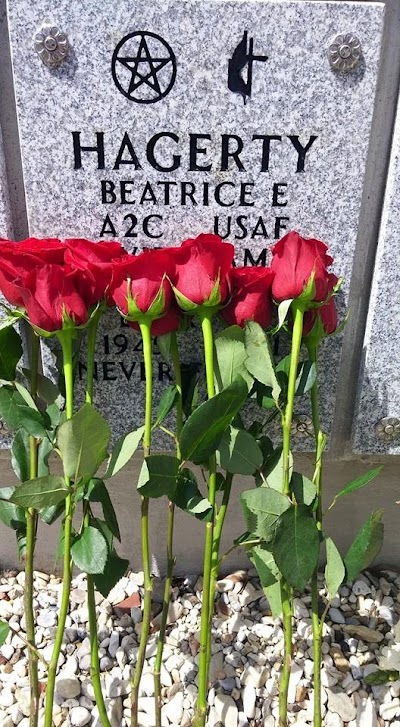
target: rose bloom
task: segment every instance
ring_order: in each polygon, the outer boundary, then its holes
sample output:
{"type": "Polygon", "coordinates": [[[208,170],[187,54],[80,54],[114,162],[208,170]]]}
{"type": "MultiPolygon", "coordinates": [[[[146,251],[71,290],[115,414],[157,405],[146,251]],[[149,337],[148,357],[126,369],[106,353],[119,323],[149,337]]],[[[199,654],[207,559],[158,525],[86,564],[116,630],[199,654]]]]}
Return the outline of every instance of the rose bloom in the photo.
{"type": "Polygon", "coordinates": [[[331,265],[334,260],[327,253],[327,246],[319,240],[303,238],[297,232],[291,231],[272,247],[273,258],[271,266],[274,276],[272,287],[273,298],[278,302],[291,299],[295,299],[301,296],[311,277],[314,273],[314,294],[310,300],[320,302],[326,300],[330,291],[327,267],[331,265]]]}
{"type": "Polygon", "coordinates": [[[102,241],[98,242],[77,238],[79,239],[66,239],[65,242],[66,249],[65,254],[65,262],[71,266],[81,271],[84,284],[87,286],[87,297],[93,305],[104,299],[107,295],[108,290],[111,282],[113,270],[113,262],[128,256],[127,252],[119,242],[114,241],[106,242],[102,241]]]}
{"type": "Polygon", "coordinates": [[[194,312],[197,308],[205,306],[214,307],[222,305],[228,300],[230,293],[230,275],[234,254],[234,246],[224,242],[215,234],[200,234],[197,238],[185,240],[179,248],[172,248],[171,252],[175,265],[171,280],[178,305],[187,312],[194,312]]]}
{"type": "Polygon", "coordinates": [[[66,327],[79,326],[84,324],[88,321],[90,304],[85,297],[85,292],[82,288],[82,274],[78,270],[71,268],[67,265],[55,264],[45,264],[40,267],[36,267],[26,274],[23,279],[22,297],[27,316],[32,325],[50,333],[60,330],[66,327]]]}
{"type": "Polygon", "coordinates": [[[11,305],[18,306],[24,306],[22,291],[23,285],[22,281],[24,276],[35,269],[40,268],[45,264],[62,264],[64,260],[65,247],[60,240],[51,238],[45,239],[29,238],[20,242],[5,240],[0,240],[0,290],[11,305]]]}
{"type": "Polygon", "coordinates": [[[110,298],[118,308],[123,317],[132,322],[140,322],[145,316],[149,320],[156,320],[166,314],[170,307],[173,297],[168,275],[172,268],[171,255],[168,249],[146,251],[137,256],[130,255],[113,264],[113,275],[110,288],[110,298]]]}
{"type": "Polygon", "coordinates": [[[303,337],[308,336],[312,331],[317,319],[319,319],[322,328],[321,332],[325,335],[330,335],[336,331],[338,324],[338,315],[335,303],[335,297],[333,296],[329,298],[327,303],[320,307],[306,311],[303,320],[303,337]]]}
{"type": "Polygon", "coordinates": [[[232,296],[228,304],[221,311],[222,316],[229,325],[239,325],[243,328],[248,320],[258,322],[264,329],[271,325],[272,317],[272,299],[271,288],[274,275],[270,268],[254,267],[233,268],[231,274],[232,296]]]}
{"type": "MultiPolygon", "coordinates": [[[[155,336],[161,336],[179,329],[182,319],[182,312],[178,307],[174,301],[172,301],[171,305],[167,312],[162,317],[152,321],[151,326],[151,334],[155,336]]],[[[135,322],[129,322],[129,326],[137,331],[141,330],[139,324],[135,322]]]]}

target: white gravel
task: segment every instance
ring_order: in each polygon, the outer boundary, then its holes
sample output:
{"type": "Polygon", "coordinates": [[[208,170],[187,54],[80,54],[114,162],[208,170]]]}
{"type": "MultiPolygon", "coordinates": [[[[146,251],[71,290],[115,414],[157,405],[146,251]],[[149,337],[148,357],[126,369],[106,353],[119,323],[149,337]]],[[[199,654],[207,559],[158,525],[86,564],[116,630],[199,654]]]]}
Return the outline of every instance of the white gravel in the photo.
{"type": "MultiPolygon", "coordinates": [[[[322,710],[327,727],[400,727],[400,680],[386,685],[368,686],[363,677],[379,668],[400,668],[400,574],[387,570],[379,573],[364,573],[352,584],[344,585],[332,603],[324,631],[322,683],[322,710]]],[[[220,580],[213,628],[212,685],[209,695],[209,727],[276,727],[278,712],[278,675],[282,660],[282,626],[272,619],[267,602],[254,570],[231,574],[220,580]]],[[[135,663],[141,626],[142,573],[132,573],[122,579],[105,600],[96,592],[102,683],[112,727],[129,727],[131,666],[135,663]]],[[[197,681],[202,579],[194,575],[175,581],[161,675],[164,703],[162,711],[163,727],[189,727],[197,694],[197,681]]],[[[56,727],[101,727],[89,673],[90,666],[85,575],[74,578],[56,687],[54,722],[56,727]]],[[[18,633],[24,634],[23,586],[24,573],[4,573],[0,580],[0,618],[8,619],[13,630],[0,652],[0,727],[29,727],[29,699],[25,645],[18,633]]],[[[289,724],[306,727],[313,724],[313,674],[310,593],[300,598],[295,599],[295,655],[289,687],[289,724]]],[[[37,646],[44,658],[50,658],[61,592],[61,579],[36,572],[34,605],[37,619],[37,646]]],[[[153,632],[148,645],[139,699],[140,726],[154,727],[153,670],[163,589],[160,580],[154,579],[153,632]]],[[[39,662],[40,682],[46,682],[45,667],[39,662]]]]}

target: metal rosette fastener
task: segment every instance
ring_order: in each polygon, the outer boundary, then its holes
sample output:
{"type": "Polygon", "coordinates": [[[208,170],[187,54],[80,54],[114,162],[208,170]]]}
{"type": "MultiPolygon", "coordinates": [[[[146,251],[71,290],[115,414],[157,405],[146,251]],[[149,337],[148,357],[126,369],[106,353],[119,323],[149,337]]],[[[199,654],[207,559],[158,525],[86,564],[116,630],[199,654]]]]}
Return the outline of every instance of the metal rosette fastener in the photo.
{"type": "Polygon", "coordinates": [[[43,25],[36,33],[34,37],[34,47],[36,52],[46,66],[51,68],[59,66],[67,57],[69,52],[69,43],[66,34],[60,30],[56,25],[43,25]]]}
{"type": "Polygon", "coordinates": [[[292,435],[300,437],[309,437],[314,435],[313,423],[311,417],[305,414],[299,414],[294,417],[292,423],[292,435]]]}
{"type": "Polygon", "coordinates": [[[376,436],[381,440],[390,442],[395,440],[400,439],[400,419],[395,417],[384,417],[376,423],[374,428],[376,436]]]}
{"type": "Polygon", "coordinates": [[[341,73],[347,73],[355,69],[360,63],[362,56],[362,51],[361,44],[357,36],[352,33],[338,34],[329,46],[328,53],[329,62],[332,69],[341,73]]]}

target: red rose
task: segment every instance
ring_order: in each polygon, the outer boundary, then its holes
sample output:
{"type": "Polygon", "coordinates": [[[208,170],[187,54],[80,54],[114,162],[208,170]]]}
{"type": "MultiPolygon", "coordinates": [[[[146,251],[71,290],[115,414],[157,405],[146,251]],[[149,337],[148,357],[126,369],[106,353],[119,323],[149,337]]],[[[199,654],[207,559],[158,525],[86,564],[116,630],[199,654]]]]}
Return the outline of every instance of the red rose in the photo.
{"type": "Polygon", "coordinates": [[[170,283],[167,276],[171,269],[171,257],[168,250],[150,250],[142,253],[138,256],[130,256],[114,263],[113,268],[113,276],[110,288],[110,298],[117,306],[122,314],[127,320],[135,322],[143,320],[144,316],[151,321],[162,317],[169,309],[172,299],[172,292],[170,283]]]}
{"type": "Polygon", "coordinates": [[[178,304],[183,310],[193,312],[196,308],[204,306],[215,307],[222,305],[226,302],[230,294],[230,276],[234,254],[234,246],[223,242],[218,236],[211,234],[201,234],[195,239],[190,239],[183,242],[180,248],[174,248],[173,253],[175,268],[171,279],[178,304]]]}
{"type": "MultiPolygon", "coordinates": [[[[178,330],[180,326],[182,318],[182,313],[172,300],[172,303],[165,315],[151,322],[151,335],[159,336],[178,330]]],[[[129,324],[134,330],[139,331],[140,329],[139,324],[135,322],[130,322],[129,324]]]]}
{"type": "Polygon", "coordinates": [[[231,275],[232,297],[229,303],[221,311],[222,316],[229,325],[237,325],[244,327],[247,320],[257,321],[264,329],[271,325],[272,315],[272,299],[271,288],[274,275],[270,268],[254,267],[233,268],[231,275]]]}
{"type": "Polygon", "coordinates": [[[317,320],[321,323],[315,331],[315,335],[321,338],[326,335],[330,335],[336,331],[338,324],[338,315],[335,303],[335,297],[333,296],[329,298],[328,302],[319,308],[313,309],[305,312],[303,323],[303,337],[308,336],[313,331],[317,320]]]}
{"type": "Polygon", "coordinates": [[[275,275],[272,285],[272,295],[277,302],[298,298],[303,292],[314,273],[314,292],[310,300],[317,302],[322,302],[329,296],[329,274],[326,269],[334,261],[327,253],[327,246],[319,240],[302,238],[298,233],[292,231],[283,237],[272,249],[273,258],[271,265],[271,269],[275,275]]]}
{"type": "Polygon", "coordinates": [[[0,240],[0,290],[11,305],[23,306],[22,285],[22,279],[29,272],[47,263],[52,264],[63,264],[65,247],[59,239],[43,239],[29,238],[20,242],[16,242],[5,240],[0,240]]]}
{"type": "Polygon", "coordinates": [[[32,270],[25,275],[23,281],[23,304],[31,324],[47,332],[52,332],[60,330],[64,327],[84,325],[88,319],[88,305],[80,290],[81,278],[79,271],[57,264],[45,264],[32,270]]]}
{"type": "Polygon", "coordinates": [[[113,270],[113,261],[125,258],[128,254],[121,244],[117,242],[95,242],[84,239],[69,239],[65,240],[66,247],[65,258],[65,262],[82,272],[82,284],[87,286],[87,298],[90,302],[93,305],[104,299],[110,286],[113,270]]]}

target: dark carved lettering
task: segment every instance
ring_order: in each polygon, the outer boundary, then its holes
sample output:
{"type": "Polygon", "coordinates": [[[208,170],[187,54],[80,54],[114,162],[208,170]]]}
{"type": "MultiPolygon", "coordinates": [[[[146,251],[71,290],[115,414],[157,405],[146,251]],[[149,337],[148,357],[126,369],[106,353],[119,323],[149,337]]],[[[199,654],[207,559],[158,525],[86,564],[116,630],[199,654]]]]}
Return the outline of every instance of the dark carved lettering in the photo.
{"type": "Polygon", "coordinates": [[[281,141],[282,137],[279,135],[253,135],[252,140],[263,140],[262,151],[261,172],[267,172],[269,169],[270,147],[271,141],[281,141]]]}
{"type": "Polygon", "coordinates": [[[114,226],[108,214],[107,214],[104,220],[103,225],[100,232],[99,237],[103,237],[106,235],[110,235],[114,237],[116,237],[117,234],[114,226]]]}
{"type": "Polygon", "coordinates": [[[304,172],[305,157],[312,145],[318,137],[311,134],[308,144],[304,147],[300,142],[298,136],[292,135],[287,135],[298,154],[298,156],[296,172],[304,172]]]}
{"type": "Polygon", "coordinates": [[[267,248],[263,249],[256,259],[253,257],[253,253],[247,248],[245,248],[244,253],[244,266],[266,266],[266,262],[267,248]]]}
{"type": "Polygon", "coordinates": [[[96,132],[96,138],[97,142],[96,146],[81,146],[80,141],[80,136],[81,132],[77,131],[73,131],[72,134],[73,139],[74,161],[74,169],[78,169],[82,168],[82,163],[81,152],[93,152],[97,153],[97,169],[105,169],[104,139],[104,132],[96,132]]]}
{"type": "Polygon", "coordinates": [[[170,166],[166,167],[162,166],[156,159],[154,154],[156,145],[159,140],[163,138],[171,138],[174,142],[179,143],[179,138],[176,134],[167,132],[161,132],[154,135],[149,141],[147,145],[147,159],[151,166],[158,171],[163,172],[170,172],[175,170],[179,168],[181,159],[180,155],[173,155],[173,160],[170,166]]]}
{"type": "Polygon", "coordinates": [[[207,154],[207,149],[204,147],[198,147],[198,140],[211,140],[211,134],[189,134],[189,171],[210,171],[212,167],[211,163],[202,165],[198,164],[197,159],[198,155],[203,155],[207,154]]]}
{"type": "Polygon", "coordinates": [[[287,200],[279,202],[279,198],[285,195],[288,184],[286,183],[276,183],[273,184],[272,207],[282,207],[288,204],[287,200]]]}
{"type": "Polygon", "coordinates": [[[125,132],[113,169],[115,170],[120,168],[121,165],[134,165],[135,170],[142,169],[142,167],[138,159],[132,143],[128,134],[125,132]],[[126,151],[130,154],[129,158],[122,158],[126,151]]]}
{"type": "Polygon", "coordinates": [[[229,165],[229,159],[231,158],[234,160],[239,171],[244,171],[245,168],[239,157],[239,156],[243,149],[243,141],[239,136],[231,134],[223,134],[222,137],[221,160],[221,171],[228,171],[229,165]],[[236,148],[230,150],[230,141],[232,140],[236,142],[236,148]]]}

